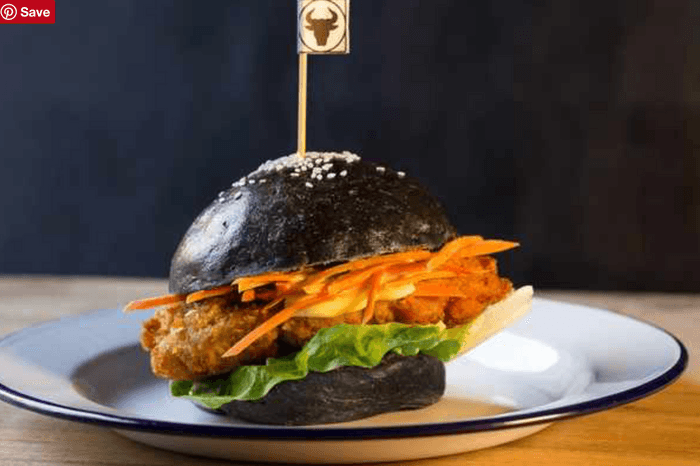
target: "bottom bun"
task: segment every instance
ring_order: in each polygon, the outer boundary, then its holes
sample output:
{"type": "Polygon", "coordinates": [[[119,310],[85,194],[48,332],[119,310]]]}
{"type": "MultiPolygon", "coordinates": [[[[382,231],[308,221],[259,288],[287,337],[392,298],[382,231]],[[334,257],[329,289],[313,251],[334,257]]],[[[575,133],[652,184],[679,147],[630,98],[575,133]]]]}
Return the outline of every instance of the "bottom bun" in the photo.
{"type": "Polygon", "coordinates": [[[439,401],[445,390],[445,369],[443,363],[437,359],[427,355],[405,356],[389,353],[384,358],[379,366],[370,369],[358,367],[341,367],[326,373],[311,373],[303,380],[286,382],[276,386],[260,401],[235,401],[222,406],[221,411],[247,421],[264,424],[283,425],[305,425],[335,423],[356,420],[388,412],[423,408],[439,401]]]}

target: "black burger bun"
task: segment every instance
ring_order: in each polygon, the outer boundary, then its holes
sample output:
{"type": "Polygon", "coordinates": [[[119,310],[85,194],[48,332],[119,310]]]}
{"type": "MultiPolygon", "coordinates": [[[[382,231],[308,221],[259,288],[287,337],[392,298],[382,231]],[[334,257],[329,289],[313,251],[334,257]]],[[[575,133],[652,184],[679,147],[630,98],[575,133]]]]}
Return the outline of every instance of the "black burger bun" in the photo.
{"type": "Polygon", "coordinates": [[[457,234],[439,201],[413,178],[389,168],[360,160],[355,154],[309,153],[303,159],[294,155],[268,162],[224,192],[198,216],[182,239],[172,259],[169,286],[171,292],[184,294],[229,284],[236,278],[276,271],[284,272],[304,267],[351,260],[367,256],[401,251],[418,247],[437,249],[457,234]]]}
{"type": "Polygon", "coordinates": [[[346,422],[388,412],[422,408],[436,403],[443,396],[445,389],[445,367],[440,360],[427,355],[405,356],[390,353],[385,356],[380,365],[370,369],[358,367],[341,367],[326,373],[311,373],[303,380],[286,382],[276,386],[260,401],[235,401],[222,406],[221,412],[250,422],[275,425],[307,425],[346,422]]]}

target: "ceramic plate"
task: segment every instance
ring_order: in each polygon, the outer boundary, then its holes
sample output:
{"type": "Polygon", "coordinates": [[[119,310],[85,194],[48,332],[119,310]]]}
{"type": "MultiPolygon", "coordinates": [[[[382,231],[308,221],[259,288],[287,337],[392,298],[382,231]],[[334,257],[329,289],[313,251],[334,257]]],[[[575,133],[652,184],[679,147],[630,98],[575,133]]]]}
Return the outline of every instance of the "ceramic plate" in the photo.
{"type": "Polygon", "coordinates": [[[535,433],[557,420],[607,409],[642,398],[664,387],[680,375],[686,365],[687,354],[682,344],[673,336],[649,324],[603,310],[535,299],[532,312],[525,318],[447,366],[447,393],[442,401],[427,409],[378,416],[360,421],[315,427],[273,427],[233,421],[198,409],[188,401],[169,398],[167,383],[150,375],[148,356],[138,346],[139,325],[150,313],[124,315],[118,310],[108,310],[47,323],[11,334],[0,341],[0,399],[35,412],[70,420],[102,425],[136,441],[183,453],[239,460],[275,462],[350,463],[414,459],[459,453],[500,444],[535,433]]]}

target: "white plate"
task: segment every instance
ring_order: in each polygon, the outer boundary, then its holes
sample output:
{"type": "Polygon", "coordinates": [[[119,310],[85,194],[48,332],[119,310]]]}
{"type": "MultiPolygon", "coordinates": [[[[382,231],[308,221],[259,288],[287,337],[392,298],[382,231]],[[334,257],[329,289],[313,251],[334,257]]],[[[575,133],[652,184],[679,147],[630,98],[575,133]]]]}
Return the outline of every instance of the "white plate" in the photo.
{"type": "Polygon", "coordinates": [[[26,409],[61,418],[106,426],[134,440],[169,450],[204,456],[253,461],[320,463],[346,463],[406,460],[453,454],[501,444],[537,432],[556,420],[607,409],[642,398],[666,386],[681,374],[687,362],[687,351],[675,337],[649,324],[603,310],[535,299],[532,311],[526,318],[447,366],[447,395],[435,406],[421,410],[383,415],[356,422],[313,427],[276,427],[237,422],[198,409],[188,401],[169,398],[167,382],[152,377],[147,356],[138,346],[139,325],[148,313],[125,315],[114,309],[47,323],[12,334],[0,340],[0,399],[26,409]]]}

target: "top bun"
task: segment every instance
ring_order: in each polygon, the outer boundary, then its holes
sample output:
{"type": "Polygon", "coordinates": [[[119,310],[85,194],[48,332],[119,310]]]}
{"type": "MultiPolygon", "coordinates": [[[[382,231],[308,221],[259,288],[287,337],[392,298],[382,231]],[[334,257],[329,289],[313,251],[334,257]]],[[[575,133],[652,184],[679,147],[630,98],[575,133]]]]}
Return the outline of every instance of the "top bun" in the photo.
{"type": "Polygon", "coordinates": [[[389,168],[363,161],[355,154],[345,153],[307,153],[303,159],[296,154],[267,162],[225,191],[197,217],[182,239],[172,259],[169,286],[171,292],[184,294],[228,284],[236,278],[276,271],[284,272],[304,267],[351,260],[367,256],[396,252],[421,247],[436,250],[455,236],[455,231],[438,200],[414,179],[389,168]]]}

